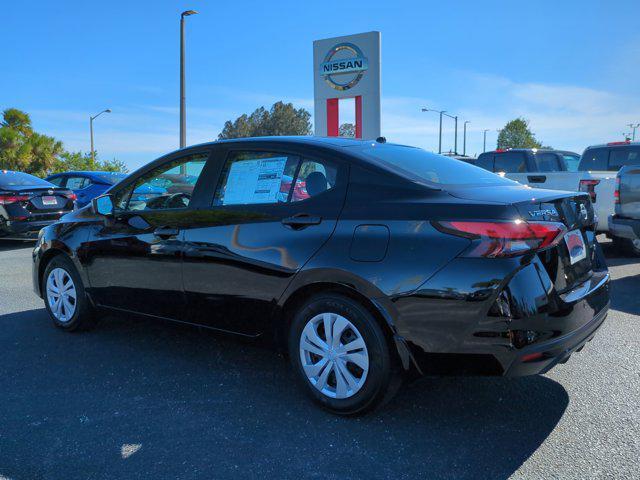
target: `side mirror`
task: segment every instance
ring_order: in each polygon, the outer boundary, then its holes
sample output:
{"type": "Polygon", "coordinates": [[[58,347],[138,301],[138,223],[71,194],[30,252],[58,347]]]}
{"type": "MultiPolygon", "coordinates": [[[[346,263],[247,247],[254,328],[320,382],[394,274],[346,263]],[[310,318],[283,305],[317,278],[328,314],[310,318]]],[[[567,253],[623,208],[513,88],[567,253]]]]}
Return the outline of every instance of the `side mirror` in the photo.
{"type": "Polygon", "coordinates": [[[114,208],[113,199],[110,194],[106,194],[95,198],[92,201],[92,209],[94,213],[100,215],[109,217],[114,215],[114,208]]]}

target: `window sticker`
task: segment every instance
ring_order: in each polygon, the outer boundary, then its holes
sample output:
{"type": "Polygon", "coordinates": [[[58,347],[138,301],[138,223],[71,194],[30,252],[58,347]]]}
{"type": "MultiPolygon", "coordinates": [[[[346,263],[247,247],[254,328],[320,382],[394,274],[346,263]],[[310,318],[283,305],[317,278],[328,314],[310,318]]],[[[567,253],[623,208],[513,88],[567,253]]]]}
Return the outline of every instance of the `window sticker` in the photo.
{"type": "Polygon", "coordinates": [[[223,202],[224,205],[235,204],[273,203],[280,201],[286,201],[287,194],[279,191],[288,157],[270,157],[272,158],[241,160],[233,163],[229,171],[223,202]]]}

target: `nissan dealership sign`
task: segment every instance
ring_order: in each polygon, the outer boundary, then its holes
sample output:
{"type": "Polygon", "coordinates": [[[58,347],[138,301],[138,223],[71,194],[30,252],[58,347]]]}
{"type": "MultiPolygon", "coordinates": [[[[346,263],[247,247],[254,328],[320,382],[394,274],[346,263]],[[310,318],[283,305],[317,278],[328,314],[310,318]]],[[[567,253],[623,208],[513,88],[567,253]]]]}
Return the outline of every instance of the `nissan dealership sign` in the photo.
{"type": "Polygon", "coordinates": [[[321,66],[321,71],[327,83],[333,88],[337,90],[347,90],[353,87],[362,79],[364,72],[368,67],[368,60],[357,45],[350,43],[341,43],[333,47],[327,54],[321,66]],[[345,80],[340,78],[345,76],[350,77],[345,80]]]}
{"type": "Polygon", "coordinates": [[[314,70],[314,116],[315,134],[322,136],[338,136],[340,120],[340,100],[351,98],[355,100],[356,137],[366,139],[374,139],[381,136],[380,101],[381,90],[380,31],[363,33],[314,41],[313,46],[314,70]]]}

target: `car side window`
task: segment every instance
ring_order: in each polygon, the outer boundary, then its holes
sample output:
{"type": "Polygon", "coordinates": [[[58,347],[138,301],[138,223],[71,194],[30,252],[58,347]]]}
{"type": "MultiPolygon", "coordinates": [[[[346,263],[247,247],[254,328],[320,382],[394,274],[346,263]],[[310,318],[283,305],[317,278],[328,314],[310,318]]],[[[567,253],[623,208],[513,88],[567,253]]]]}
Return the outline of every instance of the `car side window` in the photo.
{"type": "Polygon", "coordinates": [[[582,155],[578,170],[581,171],[606,171],[608,167],[609,148],[592,148],[586,150],[582,155]]]}
{"type": "Polygon", "coordinates": [[[543,152],[545,153],[535,153],[535,161],[539,172],[551,172],[560,171],[561,167],[557,155],[554,153],[543,152]]]}
{"type": "Polygon", "coordinates": [[[324,161],[309,160],[305,159],[302,163],[291,196],[291,201],[294,202],[304,200],[308,198],[316,196],[332,188],[336,185],[337,169],[334,165],[324,161]]]}
{"type": "Polygon", "coordinates": [[[90,183],[89,179],[85,177],[68,177],[67,179],[66,188],[73,190],[78,190],[86,188],[90,183]]]}
{"type": "Polygon", "coordinates": [[[208,157],[208,153],[200,153],[173,160],[142,175],[126,187],[115,194],[115,202],[116,208],[122,211],[140,211],[189,208],[195,185],[203,170],[208,157]]]}
{"type": "Polygon", "coordinates": [[[213,202],[213,206],[284,203],[288,201],[300,162],[300,157],[284,153],[257,151],[235,151],[229,153],[217,186],[213,202]]]}
{"type": "Polygon", "coordinates": [[[503,153],[500,153],[495,156],[494,172],[515,173],[523,173],[527,172],[526,158],[524,153],[520,152],[507,152],[503,153]]]}
{"type": "Polygon", "coordinates": [[[574,172],[578,171],[578,169],[580,162],[580,156],[578,155],[566,154],[562,154],[562,155],[567,171],[574,172]]]}

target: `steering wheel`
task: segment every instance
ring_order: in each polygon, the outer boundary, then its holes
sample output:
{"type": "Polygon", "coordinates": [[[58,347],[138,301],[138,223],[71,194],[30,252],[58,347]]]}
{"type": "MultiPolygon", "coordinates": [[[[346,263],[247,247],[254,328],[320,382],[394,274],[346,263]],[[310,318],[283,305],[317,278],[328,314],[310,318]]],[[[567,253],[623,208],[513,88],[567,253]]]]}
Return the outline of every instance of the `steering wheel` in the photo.
{"type": "Polygon", "coordinates": [[[183,192],[179,192],[170,195],[166,197],[163,203],[164,208],[180,208],[187,207],[191,199],[191,194],[183,192]],[[176,203],[181,200],[181,204],[177,205],[173,204],[176,203]]]}

